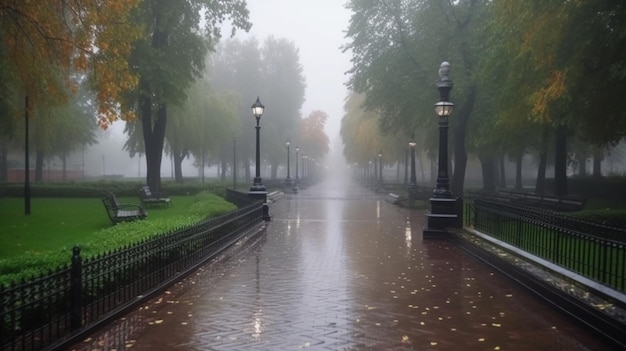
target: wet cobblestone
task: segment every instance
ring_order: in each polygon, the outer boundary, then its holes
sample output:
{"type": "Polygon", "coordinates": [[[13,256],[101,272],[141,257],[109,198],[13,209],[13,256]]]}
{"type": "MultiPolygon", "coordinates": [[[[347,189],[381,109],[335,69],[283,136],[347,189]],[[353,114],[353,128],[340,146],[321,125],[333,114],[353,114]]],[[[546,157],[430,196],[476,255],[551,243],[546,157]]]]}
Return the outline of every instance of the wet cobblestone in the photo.
{"type": "Polygon", "coordinates": [[[423,212],[399,208],[385,202],[383,197],[351,184],[335,180],[282,198],[271,206],[272,220],[259,237],[237,248],[173,287],[162,295],[75,346],[71,350],[445,350],[608,350],[607,346],[583,329],[447,241],[434,240],[422,241],[421,234],[426,219],[423,212]]]}

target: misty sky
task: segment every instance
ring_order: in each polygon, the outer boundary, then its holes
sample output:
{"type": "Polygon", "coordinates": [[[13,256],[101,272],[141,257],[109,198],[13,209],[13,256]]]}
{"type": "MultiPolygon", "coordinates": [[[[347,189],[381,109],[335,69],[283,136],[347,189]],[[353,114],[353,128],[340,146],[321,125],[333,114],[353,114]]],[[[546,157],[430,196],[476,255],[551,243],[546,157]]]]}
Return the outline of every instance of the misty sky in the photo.
{"type": "MultiPolygon", "coordinates": [[[[242,39],[254,36],[261,42],[271,35],[292,41],[299,50],[300,58],[306,80],[305,102],[300,113],[305,117],[315,110],[322,110],[330,116],[325,130],[331,142],[331,153],[340,158],[342,146],[338,138],[341,119],[344,113],[343,105],[347,90],[344,84],[348,77],[343,74],[350,68],[350,55],[341,52],[340,47],[345,44],[344,33],[349,24],[350,12],[343,7],[345,0],[247,0],[251,20],[253,26],[249,33],[239,32],[236,37],[242,39]]],[[[145,160],[129,159],[127,152],[120,149],[127,137],[123,134],[124,122],[113,123],[108,132],[104,133],[100,144],[87,148],[86,170],[89,175],[110,174],[124,174],[128,176],[145,175],[145,160]]],[[[162,166],[162,175],[170,174],[170,164],[165,157],[162,166]]],[[[195,171],[186,170],[188,176],[195,171]]],[[[227,35],[229,29],[225,29],[223,34],[227,35]]]]}
{"type": "Polygon", "coordinates": [[[350,67],[350,55],[341,52],[340,46],[346,43],[344,36],[349,23],[350,13],[344,6],[345,0],[247,0],[250,13],[250,20],[253,26],[249,33],[239,33],[236,37],[244,39],[250,36],[254,36],[261,41],[271,35],[294,42],[300,53],[300,62],[303,66],[306,83],[305,101],[301,112],[304,118],[314,110],[322,110],[329,115],[326,131],[332,143],[338,136],[347,89],[344,84],[347,78],[344,74],[350,67]]]}

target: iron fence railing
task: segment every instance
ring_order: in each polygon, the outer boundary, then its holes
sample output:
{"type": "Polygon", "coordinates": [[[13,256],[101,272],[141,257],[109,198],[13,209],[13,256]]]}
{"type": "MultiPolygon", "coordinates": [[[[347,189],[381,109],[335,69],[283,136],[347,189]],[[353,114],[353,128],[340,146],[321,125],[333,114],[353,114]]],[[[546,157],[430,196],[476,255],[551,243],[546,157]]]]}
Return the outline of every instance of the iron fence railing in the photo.
{"type": "Polygon", "coordinates": [[[174,282],[213,257],[239,239],[244,233],[262,220],[263,214],[262,203],[256,202],[225,215],[204,221],[193,226],[177,229],[130,246],[94,257],[81,258],[79,246],[74,248],[70,264],[32,280],[15,283],[10,286],[0,286],[0,344],[2,351],[55,349],[65,340],[115,314],[129,308],[174,282]]]}
{"type": "Polygon", "coordinates": [[[466,226],[472,226],[477,230],[550,262],[611,288],[622,293],[626,293],[626,231],[572,218],[549,211],[511,205],[484,199],[475,199],[473,203],[467,204],[466,226]]]}

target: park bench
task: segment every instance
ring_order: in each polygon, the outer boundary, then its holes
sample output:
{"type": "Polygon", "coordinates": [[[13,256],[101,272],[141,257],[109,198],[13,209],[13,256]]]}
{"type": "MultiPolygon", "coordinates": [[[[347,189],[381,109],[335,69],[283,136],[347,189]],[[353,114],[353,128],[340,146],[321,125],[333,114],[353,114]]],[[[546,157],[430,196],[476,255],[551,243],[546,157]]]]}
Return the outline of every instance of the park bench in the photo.
{"type": "Polygon", "coordinates": [[[139,191],[139,195],[141,203],[144,207],[148,207],[150,205],[158,204],[167,206],[171,206],[171,199],[168,197],[162,196],[162,194],[153,194],[150,189],[150,187],[146,185],[141,187],[139,191]]]}
{"type": "Polygon", "coordinates": [[[147,213],[144,208],[139,205],[133,204],[119,204],[116,199],[115,195],[112,193],[108,193],[102,200],[108,215],[111,221],[115,224],[122,222],[133,221],[147,218],[147,213]]]}
{"type": "Polygon", "coordinates": [[[402,199],[402,197],[401,196],[394,193],[388,193],[385,199],[388,202],[395,205],[399,205],[401,203],[402,199]]]}

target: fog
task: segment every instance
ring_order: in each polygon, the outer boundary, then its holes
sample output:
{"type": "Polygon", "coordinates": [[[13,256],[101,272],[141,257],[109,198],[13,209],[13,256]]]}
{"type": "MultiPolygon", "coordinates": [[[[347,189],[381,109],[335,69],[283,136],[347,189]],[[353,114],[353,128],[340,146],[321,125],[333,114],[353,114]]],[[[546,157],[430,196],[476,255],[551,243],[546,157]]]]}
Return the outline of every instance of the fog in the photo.
{"type": "Polygon", "coordinates": [[[277,38],[284,38],[293,42],[299,50],[300,58],[306,80],[305,100],[301,112],[301,116],[306,116],[314,110],[321,110],[327,113],[329,117],[325,129],[330,141],[330,153],[326,163],[335,171],[345,168],[342,154],[343,146],[339,134],[343,111],[344,99],[348,93],[345,83],[347,79],[345,73],[351,68],[350,53],[343,53],[340,48],[346,41],[344,37],[348,27],[351,13],[344,6],[344,1],[338,0],[297,1],[289,0],[249,0],[250,20],[253,25],[249,33],[240,33],[235,38],[244,39],[253,36],[260,40],[272,35],[277,38]]]}
{"type": "MultiPolygon", "coordinates": [[[[333,169],[345,167],[342,161],[342,143],[339,136],[340,123],[343,116],[343,105],[347,90],[344,84],[347,78],[345,73],[350,67],[350,53],[342,53],[339,47],[345,43],[344,32],[349,25],[350,12],[343,7],[343,1],[333,0],[302,1],[284,0],[249,0],[250,21],[253,25],[249,33],[239,32],[234,38],[244,40],[252,36],[261,41],[270,36],[286,39],[293,42],[299,50],[301,63],[306,81],[305,101],[300,112],[302,116],[307,116],[314,110],[322,110],[329,115],[326,127],[326,133],[331,141],[330,145],[333,169]]],[[[123,133],[125,121],[117,121],[106,131],[97,131],[99,143],[77,152],[68,160],[67,168],[83,172],[86,177],[103,177],[112,178],[123,176],[128,178],[145,177],[145,157],[130,158],[123,148],[126,137],[123,133]]],[[[183,176],[188,177],[198,176],[198,171],[193,165],[193,160],[186,159],[183,164],[183,176]]],[[[172,164],[164,154],[161,169],[162,178],[172,177],[172,164]]],[[[204,174],[209,177],[217,176],[217,169],[213,166],[204,174]]],[[[59,162],[52,162],[52,168],[57,168],[59,162]]],[[[226,27],[223,33],[229,33],[226,27]]]]}

